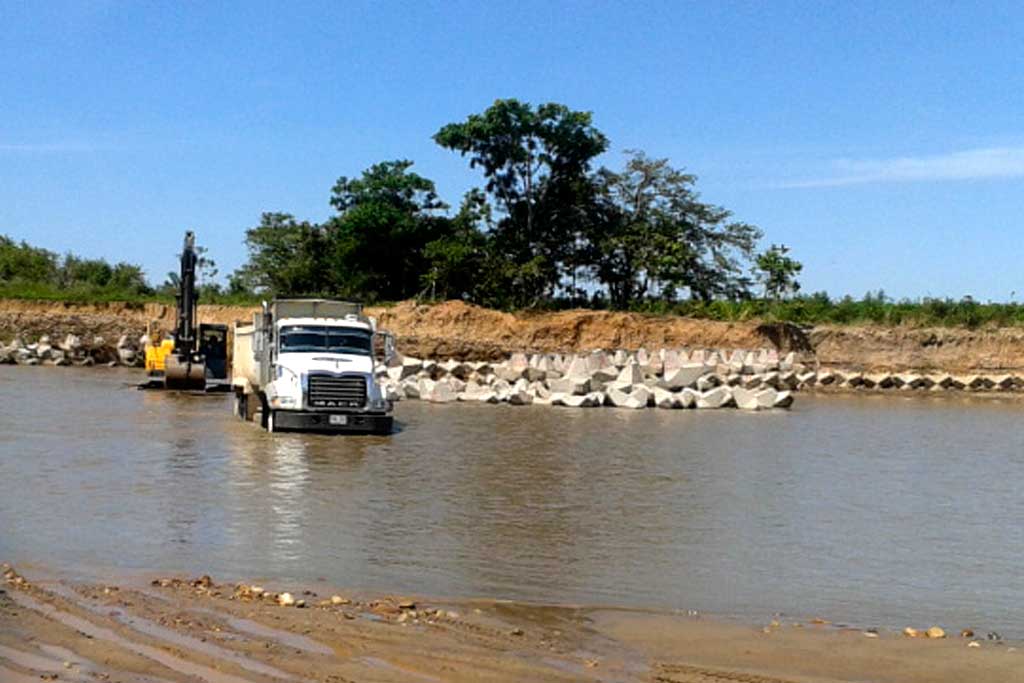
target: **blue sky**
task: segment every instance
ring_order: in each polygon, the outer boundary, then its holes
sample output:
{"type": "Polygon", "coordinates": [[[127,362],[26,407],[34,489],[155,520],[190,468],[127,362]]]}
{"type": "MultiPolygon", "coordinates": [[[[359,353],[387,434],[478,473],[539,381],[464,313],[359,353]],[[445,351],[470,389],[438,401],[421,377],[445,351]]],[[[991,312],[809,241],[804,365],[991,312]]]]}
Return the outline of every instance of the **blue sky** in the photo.
{"type": "Polygon", "coordinates": [[[481,179],[459,156],[439,148],[429,139],[440,126],[486,108],[495,98],[555,101],[590,112],[613,144],[601,162],[618,167],[625,149],[638,148],[696,173],[703,199],[733,209],[737,218],[761,226],[768,242],[786,243],[804,264],[804,290],[857,295],[880,288],[895,297],[972,295],[980,299],[1024,298],[1020,229],[1024,207],[1024,6],[1019,3],[850,2],[846,3],[381,2],[211,3],[74,2],[18,3],[0,0],[0,232],[50,248],[141,263],[154,281],[173,268],[183,229],[194,228],[225,273],[244,261],[243,235],[263,211],[285,211],[317,222],[329,216],[328,193],[338,175],[354,175],[378,160],[409,157],[451,205],[481,179]]]}

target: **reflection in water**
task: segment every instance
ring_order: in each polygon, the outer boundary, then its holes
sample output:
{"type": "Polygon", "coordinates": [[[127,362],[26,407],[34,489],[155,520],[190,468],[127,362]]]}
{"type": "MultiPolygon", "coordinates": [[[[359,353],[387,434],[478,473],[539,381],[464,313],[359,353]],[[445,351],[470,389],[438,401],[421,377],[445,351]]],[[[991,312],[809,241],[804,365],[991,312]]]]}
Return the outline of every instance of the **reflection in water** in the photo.
{"type": "Polygon", "coordinates": [[[1019,429],[1020,403],[803,397],[792,412],[743,415],[734,412],[577,410],[508,406],[401,404],[397,410],[404,429],[389,437],[269,434],[233,419],[225,396],[198,397],[139,392],[124,384],[134,372],[5,368],[0,373],[0,560],[39,562],[61,568],[137,568],[209,573],[226,578],[325,578],[339,585],[455,595],[479,595],[562,602],[604,602],[687,608],[760,617],[776,612],[823,615],[867,625],[935,622],[984,624],[1024,636],[1024,617],[1015,606],[1024,596],[1017,550],[1024,541],[1024,501],[1016,489],[1024,474],[1024,430],[1019,429]]]}

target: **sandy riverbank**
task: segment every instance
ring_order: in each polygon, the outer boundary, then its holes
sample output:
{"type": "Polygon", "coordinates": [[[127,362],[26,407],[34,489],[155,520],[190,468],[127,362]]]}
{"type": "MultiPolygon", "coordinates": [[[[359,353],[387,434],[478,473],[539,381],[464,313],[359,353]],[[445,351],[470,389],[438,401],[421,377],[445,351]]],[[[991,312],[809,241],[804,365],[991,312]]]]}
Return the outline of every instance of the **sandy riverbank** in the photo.
{"type": "Polygon", "coordinates": [[[982,642],[971,648],[965,638],[922,639],[884,632],[873,638],[861,631],[813,622],[742,625],[696,615],[592,607],[527,605],[489,600],[440,600],[404,595],[367,595],[324,586],[261,585],[267,597],[255,596],[249,584],[222,583],[203,579],[137,577],[103,585],[34,579],[9,572],[0,597],[0,681],[22,683],[43,679],[135,683],[206,680],[212,683],[267,682],[277,680],[322,681],[326,683],[424,681],[621,681],[786,683],[852,681],[923,683],[1020,680],[1024,655],[1013,643],[982,642]],[[286,590],[305,606],[280,606],[273,593],[286,590]]]}

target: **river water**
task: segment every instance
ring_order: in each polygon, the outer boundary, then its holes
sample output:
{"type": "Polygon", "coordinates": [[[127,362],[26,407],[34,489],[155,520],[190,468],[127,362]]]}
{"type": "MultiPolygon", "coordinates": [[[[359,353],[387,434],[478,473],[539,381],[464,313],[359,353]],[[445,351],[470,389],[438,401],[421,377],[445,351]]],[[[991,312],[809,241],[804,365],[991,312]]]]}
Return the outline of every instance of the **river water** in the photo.
{"type": "Polygon", "coordinates": [[[761,621],[776,612],[869,626],[968,625],[1024,638],[1024,403],[1013,401],[801,396],[790,412],[576,410],[553,408],[404,402],[396,410],[400,431],[389,437],[269,435],[232,417],[227,396],[195,397],[136,391],[137,371],[21,367],[0,367],[0,560],[80,572],[84,576],[139,570],[212,574],[217,578],[325,579],[335,585],[430,594],[690,609],[761,621]]]}

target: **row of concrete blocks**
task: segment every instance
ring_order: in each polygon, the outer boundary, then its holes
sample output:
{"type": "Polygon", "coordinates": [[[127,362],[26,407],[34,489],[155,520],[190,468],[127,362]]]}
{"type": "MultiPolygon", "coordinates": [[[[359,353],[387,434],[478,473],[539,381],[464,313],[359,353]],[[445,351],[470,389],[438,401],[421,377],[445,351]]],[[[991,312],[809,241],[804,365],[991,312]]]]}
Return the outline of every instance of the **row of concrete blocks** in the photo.
{"type": "Polygon", "coordinates": [[[115,346],[111,346],[101,337],[94,337],[91,343],[86,344],[76,335],[68,334],[65,339],[56,344],[52,343],[50,337],[45,335],[36,342],[25,345],[19,338],[6,345],[0,343],[0,364],[75,366],[88,366],[100,363],[111,365],[140,366],[143,360],[142,356],[132,346],[127,335],[121,337],[115,346]]]}
{"type": "Polygon", "coordinates": [[[396,382],[413,375],[428,376],[436,380],[449,375],[466,381],[473,375],[481,376],[493,374],[511,383],[523,377],[533,382],[561,378],[567,376],[588,377],[601,373],[605,382],[615,378],[619,372],[628,366],[638,366],[645,376],[669,376],[685,368],[686,372],[752,375],[773,372],[805,372],[808,368],[797,360],[796,354],[790,353],[781,358],[774,349],[746,350],[661,349],[653,353],[642,349],[633,353],[621,350],[611,352],[598,350],[578,355],[516,353],[506,360],[498,363],[424,360],[410,357],[396,356],[388,363],[387,375],[396,382]]]}
{"type": "Polygon", "coordinates": [[[894,373],[864,373],[853,371],[824,370],[808,374],[799,382],[798,388],[827,387],[833,388],[879,390],[956,391],[1017,391],[1024,390],[1024,376],[1005,374],[994,375],[980,374],[958,375],[945,373],[941,374],[894,373]]]}
{"type": "Polygon", "coordinates": [[[793,400],[793,393],[768,387],[749,389],[737,386],[718,385],[699,390],[688,388],[676,391],[641,383],[612,382],[597,390],[567,392],[554,390],[549,384],[537,381],[529,383],[524,377],[511,384],[500,379],[489,385],[470,380],[466,382],[453,377],[435,381],[429,378],[417,377],[396,383],[388,379],[382,380],[385,392],[391,400],[417,399],[438,403],[464,402],[507,403],[514,405],[548,405],[574,407],[595,407],[604,406],[635,409],[654,407],[669,409],[698,408],[702,409],[735,407],[747,410],[756,410],[791,407],[793,400]]]}

